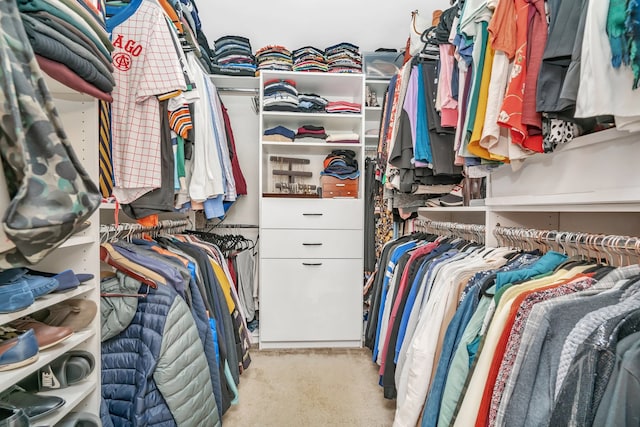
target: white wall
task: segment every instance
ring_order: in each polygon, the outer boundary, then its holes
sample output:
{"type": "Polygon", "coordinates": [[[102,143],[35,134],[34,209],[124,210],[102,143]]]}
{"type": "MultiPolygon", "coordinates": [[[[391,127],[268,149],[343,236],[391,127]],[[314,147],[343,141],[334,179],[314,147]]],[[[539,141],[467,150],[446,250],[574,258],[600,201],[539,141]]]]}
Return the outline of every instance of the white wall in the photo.
{"type": "Polygon", "coordinates": [[[269,44],[280,44],[292,50],[307,45],[323,48],[342,41],[348,41],[360,46],[362,51],[371,51],[381,47],[403,49],[409,34],[411,11],[418,9],[422,17],[430,17],[434,9],[445,9],[450,7],[449,0],[368,0],[271,0],[267,1],[253,0],[246,1],[232,0],[219,1],[211,0],[201,0],[197,3],[204,33],[213,49],[213,42],[219,37],[226,35],[241,35],[249,38],[254,51],[269,44]]]}

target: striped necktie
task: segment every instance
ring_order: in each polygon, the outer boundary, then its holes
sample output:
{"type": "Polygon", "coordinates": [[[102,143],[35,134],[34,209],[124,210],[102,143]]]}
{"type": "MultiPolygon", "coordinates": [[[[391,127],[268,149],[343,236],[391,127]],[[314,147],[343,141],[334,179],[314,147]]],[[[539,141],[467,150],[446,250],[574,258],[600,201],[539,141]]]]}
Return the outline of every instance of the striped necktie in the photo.
{"type": "Polygon", "coordinates": [[[100,100],[99,103],[99,167],[100,171],[99,178],[99,184],[101,193],[104,198],[111,197],[114,183],[113,180],[113,169],[111,153],[111,135],[110,131],[111,109],[110,103],[100,100]]]}

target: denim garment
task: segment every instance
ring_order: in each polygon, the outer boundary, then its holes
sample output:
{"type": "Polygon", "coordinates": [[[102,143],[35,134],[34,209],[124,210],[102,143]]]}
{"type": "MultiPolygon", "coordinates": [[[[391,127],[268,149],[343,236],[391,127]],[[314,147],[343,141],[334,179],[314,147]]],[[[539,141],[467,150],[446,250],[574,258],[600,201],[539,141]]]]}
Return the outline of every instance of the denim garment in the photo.
{"type": "Polygon", "coordinates": [[[562,388],[551,413],[550,425],[592,425],[599,405],[606,389],[608,380],[614,367],[616,358],[615,353],[618,341],[623,338],[640,330],[640,309],[636,308],[631,311],[611,318],[598,327],[579,348],[566,377],[562,388]]]}

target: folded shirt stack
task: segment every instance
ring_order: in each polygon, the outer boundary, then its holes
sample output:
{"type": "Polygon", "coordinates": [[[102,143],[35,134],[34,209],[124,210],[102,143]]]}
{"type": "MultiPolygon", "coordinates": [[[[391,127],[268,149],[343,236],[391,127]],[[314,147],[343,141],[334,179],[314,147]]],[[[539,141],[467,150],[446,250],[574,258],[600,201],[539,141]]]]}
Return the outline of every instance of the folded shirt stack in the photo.
{"type": "Polygon", "coordinates": [[[323,51],[311,46],[306,46],[293,51],[293,70],[296,71],[319,72],[328,72],[328,66],[323,51]]]}
{"type": "Polygon", "coordinates": [[[249,39],[241,36],[228,35],[217,39],[214,43],[214,55],[213,57],[214,65],[212,69],[213,73],[218,74],[248,76],[254,76],[257,68],[255,56],[252,53],[251,45],[249,39]]]}
{"type": "Polygon", "coordinates": [[[361,113],[361,104],[344,101],[333,101],[326,104],[325,111],[328,113],[361,113]]]}
{"type": "Polygon", "coordinates": [[[307,94],[298,94],[299,104],[299,111],[308,113],[319,112],[324,112],[326,107],[330,101],[316,94],[311,93],[307,94]]]}
{"type": "Polygon", "coordinates": [[[362,70],[362,57],[358,46],[345,42],[343,42],[329,47],[325,49],[325,55],[328,65],[329,72],[350,73],[360,73],[362,70]]]}
{"type": "Polygon", "coordinates": [[[273,79],[264,83],[264,94],[263,99],[265,111],[298,111],[299,102],[298,97],[298,92],[294,81],[290,80],[273,79]]]}
{"type": "Polygon", "coordinates": [[[292,71],[293,63],[291,52],[283,46],[277,45],[269,45],[262,48],[257,51],[255,57],[258,65],[258,69],[264,70],[292,71]]]}
{"type": "Polygon", "coordinates": [[[265,129],[263,139],[264,141],[279,142],[293,142],[295,138],[296,133],[294,131],[287,128],[283,126],[277,126],[266,130],[265,129]]]}
{"type": "Polygon", "coordinates": [[[334,150],[324,159],[324,170],[320,172],[323,175],[327,175],[342,179],[356,179],[360,174],[355,152],[351,150],[334,150]]]}
{"type": "Polygon", "coordinates": [[[324,127],[320,126],[308,125],[304,125],[299,127],[295,136],[295,142],[317,142],[324,141],[327,137],[324,127]]]}
{"type": "Polygon", "coordinates": [[[41,69],[54,79],[71,88],[109,102],[114,101],[110,95],[115,85],[111,54],[114,49],[105,28],[105,24],[102,14],[88,1],[62,1],[53,3],[45,0],[18,0],[18,6],[26,33],[41,69]]]}
{"type": "Polygon", "coordinates": [[[342,144],[350,143],[357,144],[360,142],[358,134],[354,133],[333,133],[328,135],[326,139],[326,143],[344,143],[342,144]]]}

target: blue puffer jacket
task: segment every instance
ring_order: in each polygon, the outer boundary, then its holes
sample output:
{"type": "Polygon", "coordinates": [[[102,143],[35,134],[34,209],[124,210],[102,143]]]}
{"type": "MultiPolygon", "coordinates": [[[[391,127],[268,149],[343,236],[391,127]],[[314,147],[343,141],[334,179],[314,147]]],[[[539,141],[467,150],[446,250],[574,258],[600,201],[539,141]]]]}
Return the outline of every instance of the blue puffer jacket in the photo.
{"type": "Polygon", "coordinates": [[[191,426],[219,426],[220,422],[204,350],[193,318],[187,305],[171,287],[161,285],[143,298],[139,298],[136,312],[130,325],[116,336],[102,343],[102,393],[101,418],[105,426],[152,426],[156,427],[191,426]]]}

